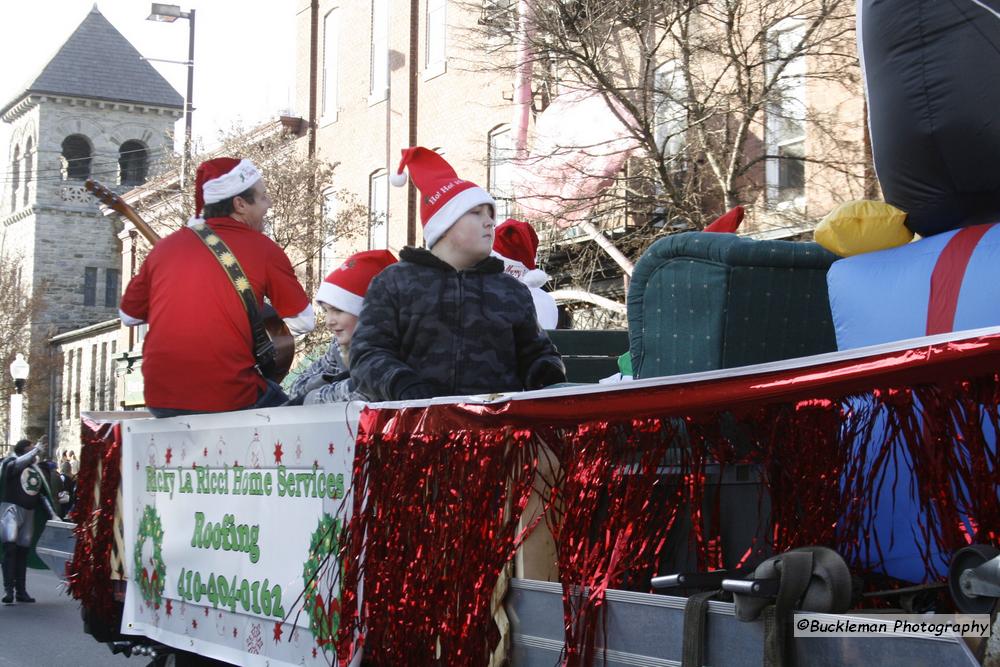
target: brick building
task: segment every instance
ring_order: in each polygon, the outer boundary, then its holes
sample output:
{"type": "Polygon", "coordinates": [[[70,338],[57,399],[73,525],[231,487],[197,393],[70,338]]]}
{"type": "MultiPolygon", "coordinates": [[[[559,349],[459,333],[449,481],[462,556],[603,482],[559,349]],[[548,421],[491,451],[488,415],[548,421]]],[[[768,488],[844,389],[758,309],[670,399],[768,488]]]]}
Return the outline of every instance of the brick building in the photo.
{"type": "MultiPolygon", "coordinates": [[[[488,188],[499,200],[498,221],[519,213],[509,174],[514,85],[514,70],[483,67],[483,52],[488,51],[500,62],[511,55],[510,42],[518,5],[514,0],[469,2],[438,0],[339,2],[335,0],[297,0],[297,107],[316,130],[308,149],[338,164],[332,189],[346,189],[370,205],[370,231],[365,239],[330,239],[322,270],[328,270],[350,253],[366,247],[394,249],[421,241],[413,189],[389,187],[385,171],[396,167],[401,147],[417,144],[441,150],[460,174],[488,188]]],[[[791,56],[806,27],[793,16],[758,34],[766,59],[788,58],[781,82],[782,98],[766,105],[752,118],[750,146],[762,156],[741,179],[753,182],[758,194],[749,203],[743,233],[760,238],[798,238],[809,235],[816,222],[839,201],[870,196],[875,184],[868,169],[862,89],[856,76],[809,78],[809,67],[832,67],[832,57],[823,63],[791,56]],[[831,154],[834,149],[845,151],[844,164],[832,169],[807,158],[831,154]],[[825,132],[816,131],[805,114],[807,104],[811,115],[828,121],[825,132]]],[[[574,286],[567,267],[581,261],[580,249],[591,242],[576,228],[561,229],[539,228],[545,247],[541,252],[556,289],[574,286]]],[[[623,303],[627,283],[615,263],[598,254],[587,289],[623,303]]],[[[676,65],[664,51],[649,84],[657,89],[645,95],[658,114],[671,111],[671,91],[670,74],[676,65]]],[[[849,12],[829,24],[846,59],[842,69],[858,68],[851,43],[853,19],[849,12]]],[[[626,216],[599,224],[613,240],[638,225],[651,225],[626,216]]],[[[608,324],[587,305],[566,303],[576,313],[574,327],[608,324]]],[[[551,79],[531,91],[535,113],[562,88],[551,79]]],[[[671,231],[662,218],[648,238],[671,231]]],[[[709,200],[706,206],[721,213],[722,203],[709,200]]],[[[326,214],[336,211],[337,203],[331,195],[326,214]]],[[[610,321],[620,327],[625,323],[620,313],[610,321]]],[[[671,123],[657,117],[658,131],[671,123]]]]}

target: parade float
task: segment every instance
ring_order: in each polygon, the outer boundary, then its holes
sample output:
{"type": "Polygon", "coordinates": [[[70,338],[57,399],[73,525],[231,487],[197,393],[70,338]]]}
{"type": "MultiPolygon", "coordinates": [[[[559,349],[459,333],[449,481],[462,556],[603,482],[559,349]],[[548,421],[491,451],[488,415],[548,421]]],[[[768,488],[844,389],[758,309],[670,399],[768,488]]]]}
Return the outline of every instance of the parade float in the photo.
{"type": "Polygon", "coordinates": [[[82,605],[86,629],[115,649],[183,663],[199,656],[246,665],[500,665],[981,664],[983,649],[956,636],[791,637],[791,612],[804,609],[834,621],[879,611],[991,613],[1000,594],[1000,504],[996,442],[1000,427],[1000,320],[994,223],[1000,220],[1000,131],[992,121],[998,92],[975,74],[1000,70],[995,2],[946,3],[863,0],[859,4],[859,44],[866,75],[875,161],[887,204],[841,208],[816,233],[824,246],[696,232],[663,237],[649,248],[635,267],[628,300],[632,382],[571,385],[533,392],[376,404],[336,404],[150,420],[131,412],[86,417],[73,550],[66,568],[71,593],[82,605]]]}

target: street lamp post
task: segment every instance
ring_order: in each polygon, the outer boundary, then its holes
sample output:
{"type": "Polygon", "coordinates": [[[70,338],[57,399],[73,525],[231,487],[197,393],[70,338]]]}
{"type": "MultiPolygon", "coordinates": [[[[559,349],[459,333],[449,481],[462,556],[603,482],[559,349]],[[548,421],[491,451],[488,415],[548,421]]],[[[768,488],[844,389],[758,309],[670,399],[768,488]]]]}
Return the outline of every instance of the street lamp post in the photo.
{"type": "Polygon", "coordinates": [[[147,20],[172,23],[179,18],[189,20],[189,43],[188,58],[185,63],[188,69],[187,74],[187,88],[185,102],[185,134],[181,173],[181,186],[184,186],[186,169],[191,157],[192,133],[194,48],[195,42],[195,10],[182,11],[178,5],[158,3],[151,3],[151,12],[147,20]]]}
{"type": "Polygon", "coordinates": [[[23,435],[23,394],[30,367],[22,354],[18,352],[10,366],[10,372],[14,382],[15,391],[11,395],[10,404],[8,444],[13,445],[23,435]]]}

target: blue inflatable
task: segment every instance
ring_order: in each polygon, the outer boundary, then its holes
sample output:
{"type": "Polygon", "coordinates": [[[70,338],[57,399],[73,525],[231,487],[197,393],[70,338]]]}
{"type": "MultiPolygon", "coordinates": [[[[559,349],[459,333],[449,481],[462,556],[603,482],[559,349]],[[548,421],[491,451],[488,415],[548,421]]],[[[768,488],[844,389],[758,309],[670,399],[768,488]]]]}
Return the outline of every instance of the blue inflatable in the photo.
{"type": "Polygon", "coordinates": [[[827,275],[828,290],[838,349],[842,350],[943,333],[1000,325],[1000,225],[990,225],[972,229],[951,231],[892,249],[857,255],[834,262],[827,275]]]}

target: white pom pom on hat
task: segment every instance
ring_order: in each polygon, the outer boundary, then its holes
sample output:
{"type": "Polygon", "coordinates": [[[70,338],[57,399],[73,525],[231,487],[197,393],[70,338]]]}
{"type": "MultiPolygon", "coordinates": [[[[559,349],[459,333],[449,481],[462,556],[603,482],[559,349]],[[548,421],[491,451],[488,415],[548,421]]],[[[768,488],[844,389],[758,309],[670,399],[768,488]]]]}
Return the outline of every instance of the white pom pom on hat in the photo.
{"type": "Polygon", "coordinates": [[[406,185],[408,181],[408,177],[406,172],[397,172],[393,173],[389,176],[389,180],[392,185],[396,187],[402,187],[406,185]]]}

